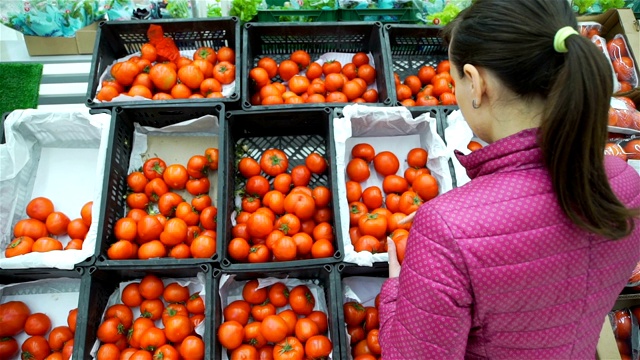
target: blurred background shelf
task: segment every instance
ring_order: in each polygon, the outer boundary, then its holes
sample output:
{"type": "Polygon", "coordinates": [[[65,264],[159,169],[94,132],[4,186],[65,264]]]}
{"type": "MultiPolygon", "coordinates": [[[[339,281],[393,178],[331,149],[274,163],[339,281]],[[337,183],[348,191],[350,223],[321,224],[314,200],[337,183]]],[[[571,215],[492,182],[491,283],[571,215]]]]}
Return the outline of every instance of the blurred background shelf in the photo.
{"type": "Polygon", "coordinates": [[[39,63],[43,64],[43,73],[40,88],[40,94],[37,108],[50,110],[75,108],[77,107],[84,108],[85,97],[87,88],[92,55],[31,56],[28,54],[23,35],[16,31],[5,26],[0,26],[0,62],[8,62],[39,63]]]}

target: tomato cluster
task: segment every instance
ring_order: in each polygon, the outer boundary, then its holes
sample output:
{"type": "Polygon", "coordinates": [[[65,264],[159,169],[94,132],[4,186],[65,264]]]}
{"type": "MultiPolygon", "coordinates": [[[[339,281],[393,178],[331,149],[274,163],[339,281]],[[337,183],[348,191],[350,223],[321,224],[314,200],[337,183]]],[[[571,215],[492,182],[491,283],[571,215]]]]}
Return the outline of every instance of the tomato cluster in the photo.
{"type": "Polygon", "coordinates": [[[281,281],[268,287],[259,288],[258,280],[250,280],[243,286],[242,293],[243,300],[233,301],[223,309],[224,321],[218,329],[218,339],[223,347],[230,351],[230,359],[271,359],[280,360],[325,359],[331,354],[333,347],[331,340],[326,336],[328,328],[328,318],[326,313],[314,309],[316,301],[314,295],[306,285],[299,285],[290,289],[281,281]]]}
{"type": "Polygon", "coordinates": [[[375,299],[375,306],[365,306],[362,304],[354,301],[350,301],[343,304],[343,309],[346,328],[350,338],[351,354],[355,360],[371,360],[380,359],[381,355],[381,348],[378,340],[379,334],[379,316],[378,312],[379,302],[379,294],[375,299]]]}
{"type": "Polygon", "coordinates": [[[98,350],[96,360],[102,360],[124,358],[131,360],[164,359],[177,359],[195,360],[204,358],[204,342],[194,330],[205,318],[205,300],[197,293],[190,294],[189,289],[175,282],[165,285],[162,280],[154,275],[148,274],[139,282],[132,282],[123,289],[120,298],[121,302],[107,308],[97,331],[97,338],[101,344],[98,350]],[[134,309],[139,309],[140,317],[134,319],[134,309]],[[157,327],[158,322],[164,327],[157,327]]]}
{"type": "Polygon", "coordinates": [[[164,160],[156,157],[145,160],[142,170],[130,173],[126,179],[130,191],[126,196],[127,207],[130,209],[125,217],[118,220],[114,226],[114,234],[117,240],[107,251],[108,258],[113,260],[158,258],[162,257],[183,258],[210,258],[216,253],[217,207],[213,205],[209,195],[210,185],[208,173],[218,169],[218,148],[207,148],[203,155],[195,155],[190,158],[186,166],[179,164],[167,165],[164,160]],[[183,192],[192,197],[190,203],[179,193],[183,192]]]}
{"type": "Polygon", "coordinates": [[[272,57],[264,57],[259,60],[256,67],[250,70],[249,76],[252,81],[254,92],[250,100],[252,105],[265,105],[337,102],[341,103],[354,102],[364,102],[373,103],[378,102],[378,92],[374,89],[368,89],[368,86],[374,83],[376,78],[376,70],[369,62],[369,57],[364,52],[359,52],[353,55],[352,62],[343,66],[338,60],[330,60],[323,63],[312,62],[309,53],[303,50],[297,50],[291,54],[290,58],[282,61],[278,64],[272,57]],[[283,82],[272,81],[278,75],[283,82]],[[299,74],[304,71],[304,75],[299,74]]]}
{"type": "Polygon", "coordinates": [[[408,107],[413,106],[457,105],[455,94],[455,85],[450,73],[450,64],[449,60],[442,60],[437,64],[436,68],[428,65],[423,66],[419,69],[417,74],[408,75],[402,82],[398,73],[394,73],[397,100],[403,105],[408,107]]]}
{"type": "Polygon", "coordinates": [[[67,325],[52,327],[51,319],[45,313],[32,313],[28,306],[20,301],[10,301],[0,305],[0,359],[9,359],[17,355],[21,349],[21,359],[44,360],[67,360],[71,358],[73,351],[75,329],[76,329],[77,308],[70,311],[67,317],[67,325]],[[21,345],[13,338],[24,331],[29,336],[21,345]]]}
{"type": "Polygon", "coordinates": [[[409,166],[402,176],[396,175],[400,168],[400,162],[396,155],[389,151],[383,151],[376,154],[375,149],[369,143],[358,143],[351,150],[351,159],[347,165],[346,170],[348,180],[346,184],[346,193],[349,206],[350,225],[349,236],[356,252],[367,251],[373,253],[386,252],[387,235],[394,241],[398,251],[398,258],[402,263],[410,223],[400,223],[404,218],[418,209],[421,204],[437,196],[439,192],[437,180],[431,175],[430,170],[426,167],[428,152],[421,148],[412,148],[407,155],[406,160],[409,166]],[[375,185],[362,189],[361,183],[366,181],[371,176],[370,163],[377,173],[384,177],[382,188],[375,185]]]}
{"type": "Polygon", "coordinates": [[[330,207],[331,190],[324,186],[317,186],[312,189],[309,185],[312,174],[323,174],[327,168],[327,160],[318,153],[308,154],[304,165],[296,165],[288,172],[289,163],[287,155],[281,150],[273,148],[264,151],[258,161],[250,157],[244,157],[238,161],[238,171],[246,180],[245,188],[240,191],[243,195],[241,209],[236,218],[236,224],[232,229],[232,238],[228,246],[229,256],[236,261],[256,263],[262,262],[331,257],[335,253],[333,241],[332,211],[330,207]],[[272,185],[267,177],[274,179],[272,185]]]}
{"type": "Polygon", "coordinates": [[[228,47],[221,47],[217,51],[210,47],[199,47],[191,59],[183,56],[179,57],[174,61],[170,61],[159,56],[155,47],[150,43],[146,43],[141,48],[141,53],[113,65],[110,72],[112,79],[102,81],[102,87],[95,98],[101,101],[110,101],[118,95],[139,96],[155,100],[162,100],[196,98],[223,98],[222,85],[231,84],[235,79],[235,51],[228,47]]]}
{"type": "Polygon", "coordinates": [[[63,213],[55,210],[53,202],[45,197],[38,197],[31,200],[27,205],[26,212],[30,218],[19,220],[14,227],[14,238],[5,250],[5,257],[8,258],[33,252],[46,252],[56,250],[81,250],[84,241],[92,221],[92,202],[85,203],[80,212],[81,217],[71,220],[63,213]],[[59,239],[65,235],[71,239],[65,247],[59,239]]]}

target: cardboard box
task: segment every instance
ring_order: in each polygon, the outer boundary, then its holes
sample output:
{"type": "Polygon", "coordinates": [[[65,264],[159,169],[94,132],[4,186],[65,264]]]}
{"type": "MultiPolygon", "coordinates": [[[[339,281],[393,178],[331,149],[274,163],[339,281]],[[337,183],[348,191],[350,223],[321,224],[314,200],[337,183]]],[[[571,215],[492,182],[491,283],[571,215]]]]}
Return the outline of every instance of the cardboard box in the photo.
{"type": "Polygon", "coordinates": [[[593,21],[600,23],[602,26],[602,35],[606,40],[610,40],[617,34],[622,33],[627,37],[628,44],[631,48],[632,55],[636,61],[639,54],[640,56],[640,28],[633,12],[631,9],[611,9],[602,14],[585,16],[580,16],[577,18],[578,22],[593,21]]]}
{"type": "Polygon", "coordinates": [[[26,46],[30,56],[55,55],[68,55],[93,54],[94,46],[99,22],[95,22],[77,31],[75,37],[65,38],[67,37],[50,37],[28,36],[24,36],[26,46]]]}

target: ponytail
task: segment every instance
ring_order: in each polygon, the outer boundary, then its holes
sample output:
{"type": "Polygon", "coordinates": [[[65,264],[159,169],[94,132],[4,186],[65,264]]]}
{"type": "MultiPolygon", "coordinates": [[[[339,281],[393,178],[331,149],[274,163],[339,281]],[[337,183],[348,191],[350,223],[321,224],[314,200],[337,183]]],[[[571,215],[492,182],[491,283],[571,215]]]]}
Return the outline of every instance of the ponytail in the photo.
{"type": "Polygon", "coordinates": [[[540,143],[547,168],[560,206],[573,223],[586,230],[613,239],[620,239],[630,234],[634,228],[633,217],[638,215],[638,211],[626,208],[615,195],[610,186],[604,166],[604,150],[607,134],[607,120],[610,99],[613,89],[610,67],[605,58],[589,40],[578,35],[566,38],[568,52],[564,53],[565,61],[558,72],[550,90],[540,129],[540,143]]]}
{"type": "Polygon", "coordinates": [[[443,35],[449,46],[450,59],[460,74],[464,74],[462,66],[470,64],[491,70],[510,90],[524,98],[535,97],[546,99],[546,105],[541,121],[539,141],[559,204],[566,215],[580,228],[611,239],[620,239],[630,234],[634,228],[633,218],[640,214],[640,209],[627,209],[616,196],[610,186],[604,164],[604,150],[607,134],[607,122],[610,99],[613,90],[611,69],[606,59],[587,38],[573,35],[566,37],[577,24],[576,17],[567,1],[531,0],[510,1],[488,0],[475,0],[472,6],[462,11],[455,20],[444,28],[443,35]],[[558,37],[558,30],[572,25],[564,31],[558,37]],[[564,44],[559,44],[558,38],[565,38],[564,44]]]}

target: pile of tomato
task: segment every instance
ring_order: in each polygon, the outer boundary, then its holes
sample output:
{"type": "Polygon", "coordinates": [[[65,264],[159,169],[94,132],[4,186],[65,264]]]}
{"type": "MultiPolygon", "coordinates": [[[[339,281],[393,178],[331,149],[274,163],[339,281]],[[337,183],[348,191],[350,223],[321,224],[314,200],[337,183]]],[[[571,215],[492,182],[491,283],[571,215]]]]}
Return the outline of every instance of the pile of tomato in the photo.
{"type": "Polygon", "coordinates": [[[278,63],[272,58],[267,56],[260,59],[255,67],[250,70],[249,74],[252,84],[253,93],[250,101],[252,105],[264,105],[316,103],[378,102],[378,91],[368,87],[376,81],[376,69],[369,62],[369,57],[364,52],[359,52],[353,55],[351,63],[343,64],[336,60],[330,60],[322,63],[312,62],[310,54],[304,50],[297,50],[292,53],[289,58],[278,63]],[[272,81],[278,76],[282,81],[272,81]]]}
{"type": "Polygon", "coordinates": [[[29,218],[20,220],[15,224],[14,231],[15,237],[5,250],[5,257],[8,258],[33,252],[46,252],[56,250],[81,250],[84,240],[92,223],[92,202],[85,203],[80,212],[81,217],[72,220],[62,212],[56,211],[53,203],[48,197],[38,197],[33,199],[27,204],[26,211],[29,218]],[[71,239],[64,248],[60,239],[66,235],[71,239]]]}
{"type": "Polygon", "coordinates": [[[223,98],[222,86],[232,83],[235,79],[235,51],[228,47],[222,47],[216,50],[210,47],[199,47],[191,58],[181,56],[174,61],[159,57],[153,44],[147,43],[142,46],[140,55],[135,55],[124,61],[118,62],[112,66],[110,72],[111,78],[102,82],[102,87],[95,97],[101,101],[110,101],[118,95],[139,96],[154,100],[164,100],[194,98],[223,98]]]}
{"type": "Polygon", "coordinates": [[[41,313],[32,313],[28,306],[22,301],[10,301],[0,305],[0,359],[11,359],[21,351],[21,359],[30,360],[68,360],[72,357],[74,342],[74,336],[76,328],[77,308],[70,311],[67,317],[67,324],[52,328],[52,322],[48,315],[41,313]],[[14,337],[23,332],[30,336],[20,345],[14,337]]]}
{"type": "Polygon", "coordinates": [[[114,226],[114,235],[117,241],[111,245],[107,251],[108,258],[113,260],[158,258],[169,257],[180,259],[187,258],[211,258],[216,252],[217,207],[213,204],[209,194],[210,188],[209,172],[218,171],[218,148],[207,148],[203,155],[193,155],[189,160],[186,167],[181,164],[167,165],[165,161],[157,157],[145,160],[142,170],[130,173],[127,178],[129,191],[126,196],[126,203],[129,210],[125,216],[117,221],[114,226]],[[182,195],[192,198],[188,202],[182,195]]]}
{"type": "Polygon", "coordinates": [[[195,331],[196,327],[205,320],[205,300],[197,293],[189,294],[189,288],[174,282],[164,285],[162,280],[154,275],[148,274],[139,282],[132,282],[123,289],[120,298],[121,302],[108,307],[105,312],[96,334],[100,344],[96,357],[97,360],[123,359],[136,360],[165,359],[175,359],[196,360],[204,358],[204,341],[195,331]],[[139,311],[141,316],[134,318],[134,310],[139,311]]]}
{"type": "Polygon", "coordinates": [[[437,64],[436,68],[426,65],[419,68],[417,74],[413,74],[406,77],[403,81],[398,74],[394,72],[394,78],[397,100],[405,107],[418,106],[457,105],[455,94],[455,84],[450,74],[450,64],[449,60],[442,60],[437,64]]]}
{"type": "Polygon", "coordinates": [[[356,252],[367,251],[373,253],[386,252],[386,245],[387,237],[391,238],[396,244],[399,260],[403,260],[410,223],[400,223],[404,218],[416,211],[421,204],[437,196],[439,192],[438,182],[426,166],[428,154],[424,148],[412,148],[406,156],[408,167],[401,176],[397,175],[401,166],[397,155],[389,151],[376,152],[373,146],[367,143],[359,143],[352,148],[351,159],[348,163],[346,169],[348,180],[346,184],[346,194],[349,207],[350,239],[356,252]],[[375,185],[362,189],[361,183],[365,182],[371,175],[371,164],[376,172],[384,177],[382,187],[375,185]]]}
{"type": "Polygon", "coordinates": [[[257,263],[273,261],[288,261],[297,259],[326,258],[334,255],[334,235],[332,223],[331,192],[327,186],[316,186],[312,188],[310,184],[312,174],[320,175],[326,172],[328,164],[323,156],[315,152],[308,155],[305,160],[305,164],[295,166],[288,172],[289,162],[287,155],[280,149],[272,148],[264,151],[258,161],[247,155],[238,161],[237,170],[246,181],[245,185],[239,192],[242,196],[241,210],[235,218],[236,223],[231,230],[232,238],[227,247],[229,255],[234,261],[257,263]]]}
{"type": "Polygon", "coordinates": [[[259,288],[258,280],[249,280],[242,288],[242,300],[233,301],[223,309],[224,321],[218,328],[217,337],[222,346],[230,352],[230,359],[270,359],[281,360],[326,359],[332,353],[333,345],[327,334],[328,328],[328,318],[326,313],[314,309],[316,305],[315,297],[307,285],[299,285],[290,289],[281,281],[268,287],[259,288]]]}
{"type": "Polygon", "coordinates": [[[347,333],[350,338],[350,344],[351,354],[354,360],[375,360],[381,358],[381,348],[379,342],[379,315],[378,311],[379,305],[379,293],[375,299],[375,306],[365,306],[358,302],[350,301],[343,304],[344,317],[347,333]]]}

